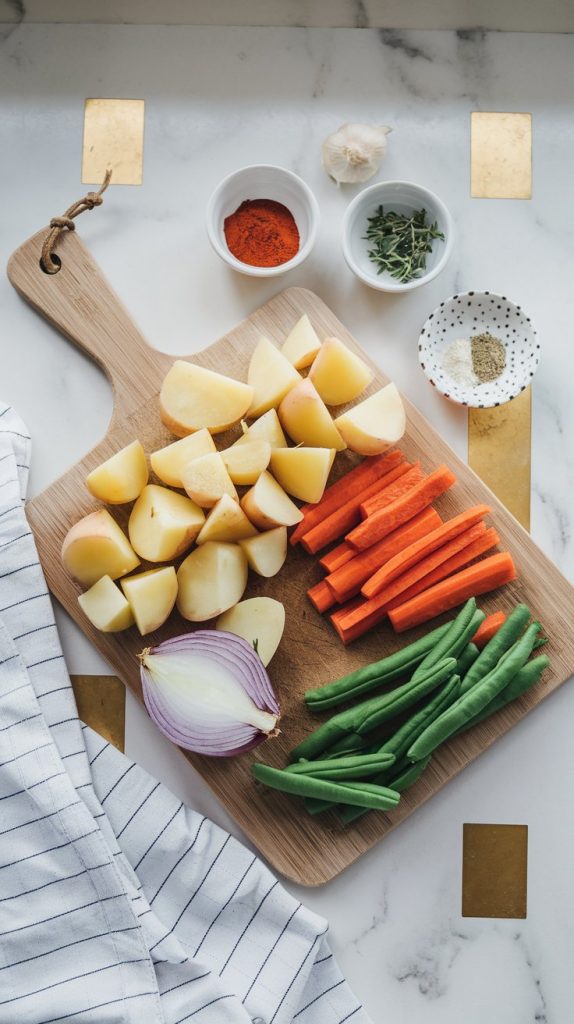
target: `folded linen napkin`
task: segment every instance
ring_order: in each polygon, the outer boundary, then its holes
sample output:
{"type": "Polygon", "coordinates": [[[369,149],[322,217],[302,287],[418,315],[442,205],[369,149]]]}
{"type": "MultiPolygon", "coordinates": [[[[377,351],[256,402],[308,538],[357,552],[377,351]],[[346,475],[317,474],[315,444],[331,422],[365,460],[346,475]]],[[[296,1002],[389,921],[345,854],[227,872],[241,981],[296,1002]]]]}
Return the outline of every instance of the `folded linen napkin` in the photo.
{"type": "Polygon", "coordinates": [[[45,1024],[59,1022],[202,1024],[324,1024],[370,1024],[339,969],[326,941],[327,925],[288,894],[259,859],[219,827],[181,803],[167,789],[78,720],[72,688],[58,639],[50,600],[23,505],[30,455],[29,433],[11,408],[0,405],[0,1024],[45,1024]]]}

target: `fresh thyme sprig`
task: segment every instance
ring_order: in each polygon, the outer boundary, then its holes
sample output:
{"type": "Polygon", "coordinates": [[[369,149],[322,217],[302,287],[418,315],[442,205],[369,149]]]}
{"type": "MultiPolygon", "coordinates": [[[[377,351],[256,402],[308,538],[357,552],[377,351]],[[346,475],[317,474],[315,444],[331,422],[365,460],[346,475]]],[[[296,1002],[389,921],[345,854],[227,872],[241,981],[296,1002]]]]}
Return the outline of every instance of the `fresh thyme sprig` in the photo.
{"type": "Polygon", "coordinates": [[[417,210],[410,216],[391,211],[385,212],[381,204],[373,215],[367,219],[368,229],[364,238],[373,244],[368,253],[369,257],[376,266],[378,275],[386,271],[401,283],[405,283],[420,276],[426,270],[426,257],[432,250],[432,244],[435,239],[444,240],[444,234],[438,230],[437,221],[430,225],[426,223],[427,214],[426,209],[417,210]]]}

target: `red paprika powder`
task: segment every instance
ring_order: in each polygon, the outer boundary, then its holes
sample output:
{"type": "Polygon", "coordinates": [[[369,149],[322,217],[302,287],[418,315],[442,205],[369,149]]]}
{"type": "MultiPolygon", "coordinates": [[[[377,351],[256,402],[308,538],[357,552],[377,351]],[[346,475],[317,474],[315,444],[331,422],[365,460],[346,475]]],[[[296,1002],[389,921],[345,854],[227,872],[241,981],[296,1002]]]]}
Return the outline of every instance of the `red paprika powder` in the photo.
{"type": "Polygon", "coordinates": [[[265,199],[243,201],[236,211],[224,219],[225,238],[230,251],[240,262],[259,267],[274,267],[287,262],[295,256],[299,249],[300,241],[299,232],[293,216],[286,206],[276,201],[265,199]]]}

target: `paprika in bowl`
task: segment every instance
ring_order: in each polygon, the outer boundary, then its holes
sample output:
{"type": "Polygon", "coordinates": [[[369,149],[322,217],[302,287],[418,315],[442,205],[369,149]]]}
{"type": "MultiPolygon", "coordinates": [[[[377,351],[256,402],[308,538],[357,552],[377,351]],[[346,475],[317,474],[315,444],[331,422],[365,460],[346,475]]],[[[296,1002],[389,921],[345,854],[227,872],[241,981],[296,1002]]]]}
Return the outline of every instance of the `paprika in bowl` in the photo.
{"type": "Polygon", "coordinates": [[[319,209],[314,195],[302,179],[287,169],[272,165],[253,165],[234,172],[223,180],[212,195],[207,208],[207,228],[209,240],[217,254],[232,268],[247,275],[265,277],[278,275],[299,265],[309,254],[315,242],[319,221],[319,209]]]}

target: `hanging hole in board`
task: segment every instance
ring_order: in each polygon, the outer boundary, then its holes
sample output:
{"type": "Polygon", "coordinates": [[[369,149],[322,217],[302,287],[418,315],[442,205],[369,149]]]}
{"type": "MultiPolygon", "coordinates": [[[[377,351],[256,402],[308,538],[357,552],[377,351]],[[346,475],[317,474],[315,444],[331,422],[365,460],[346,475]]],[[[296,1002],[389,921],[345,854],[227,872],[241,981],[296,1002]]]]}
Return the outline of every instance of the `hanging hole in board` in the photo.
{"type": "Polygon", "coordinates": [[[46,268],[41,258],[39,261],[39,264],[42,272],[51,276],[56,273],[58,273],[61,268],[62,264],[60,257],[56,254],[52,254],[51,258],[54,264],[57,265],[58,270],[48,271],[46,268]]]}

